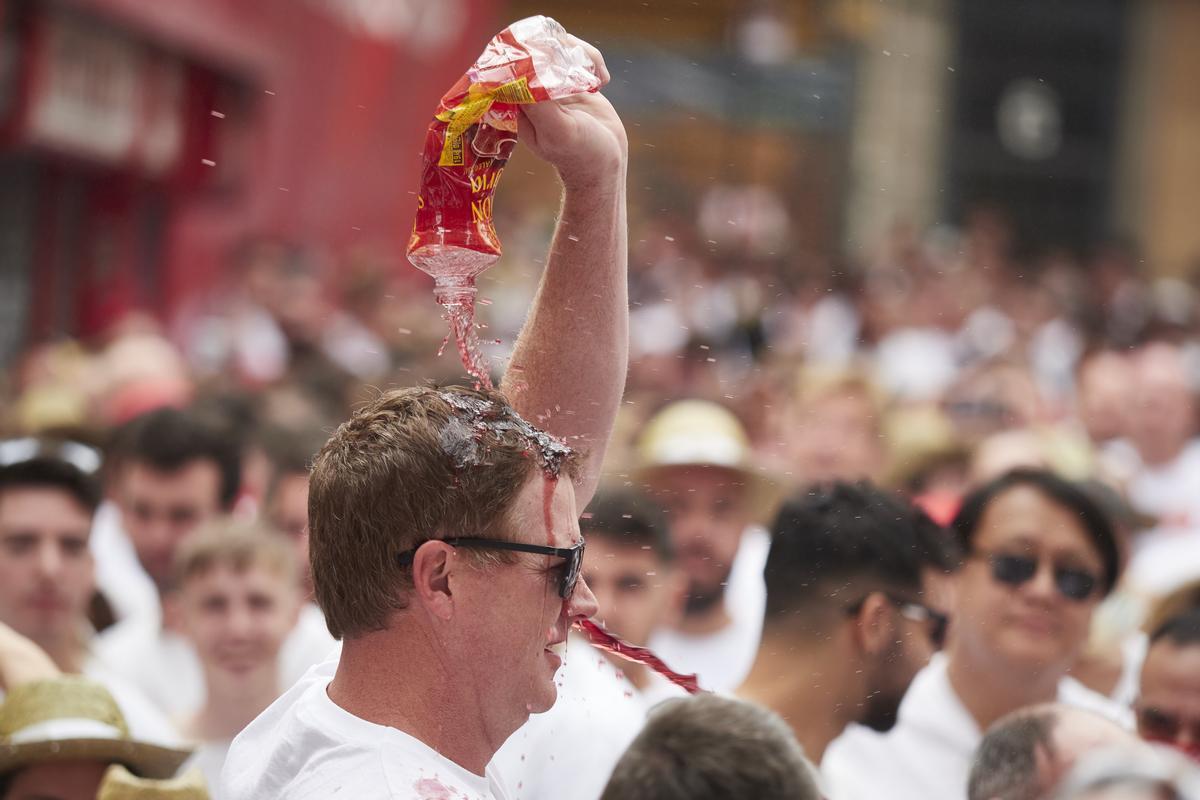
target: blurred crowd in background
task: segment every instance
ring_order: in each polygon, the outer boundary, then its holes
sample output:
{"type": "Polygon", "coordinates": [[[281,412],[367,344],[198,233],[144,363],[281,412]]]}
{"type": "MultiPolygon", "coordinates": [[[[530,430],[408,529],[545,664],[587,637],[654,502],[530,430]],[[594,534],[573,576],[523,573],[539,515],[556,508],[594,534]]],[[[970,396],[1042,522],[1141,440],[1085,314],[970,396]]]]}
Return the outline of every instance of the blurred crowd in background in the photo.
{"type": "MultiPolygon", "coordinates": [[[[811,202],[793,197],[770,168],[717,141],[713,164],[733,157],[739,169],[695,183],[645,156],[670,140],[638,134],[640,116],[621,107],[632,141],[630,239],[631,360],[625,397],[605,471],[605,490],[641,489],[651,420],[680,399],[705,400],[732,413],[733,460],[786,493],[829,482],[868,480],[911,500],[942,525],[950,525],[968,492],[1018,467],[1045,469],[1080,485],[1109,515],[1118,533],[1122,578],[1095,614],[1072,676],[1127,710],[1136,703],[1149,628],[1200,603],[1200,250],[1165,266],[1157,245],[1115,212],[1069,232],[1062,243],[1029,234],[1028,209],[1007,195],[958,197],[946,215],[900,205],[863,223],[863,201],[812,236],[811,202]]],[[[167,230],[177,246],[220,230],[193,262],[176,247],[169,259],[205,274],[164,306],[130,301],[104,307],[103,318],[50,323],[45,313],[17,332],[0,381],[0,465],[11,468],[37,456],[79,474],[49,474],[76,502],[14,510],[0,482],[0,535],[13,524],[57,544],[0,541],[0,620],[41,645],[63,671],[87,673],[109,686],[137,736],[212,745],[198,757],[213,786],[227,741],[279,692],[334,646],[306,585],[307,466],[331,432],[360,404],[390,387],[466,381],[427,281],[402,260],[408,217],[395,213],[393,239],[313,240],[300,223],[250,230],[195,224],[167,230]]],[[[478,323],[499,376],[530,304],[554,224],[557,196],[518,154],[496,196],[496,222],[506,256],[480,280],[478,323]]],[[[859,3],[810,3],[804,20],[840,20],[879,58],[897,14],[946,23],[954,3],[930,3],[937,11],[888,11],[875,28],[859,3]]],[[[779,40],[781,4],[761,3],[734,38],[752,53],[772,53],[762,70],[795,60],[812,39],[779,40]]],[[[17,40],[52,4],[0,2],[0,21],[17,40]]],[[[441,85],[404,108],[405,144],[418,142],[441,85]]],[[[532,8],[460,4],[481,31],[532,8]]],[[[859,153],[818,179],[865,179],[859,153]]],[[[760,634],[744,645],[746,666],[718,689],[734,691],[745,678],[760,634]]],[[[407,175],[387,190],[405,199],[415,187],[415,146],[407,175]]],[[[10,249],[13,274],[43,262],[10,249]]],[[[0,175],[26,174],[16,145],[0,175]]],[[[479,46],[469,29],[448,63],[479,46]]],[[[738,133],[724,120],[710,124],[714,141],[738,133]]],[[[1134,27],[1133,12],[1120,3],[1117,30],[1134,27]]],[[[103,281],[104,270],[90,261],[87,282],[103,281]]],[[[723,425],[708,409],[693,425],[723,425]]],[[[573,31],[590,39],[586,14],[573,31]]],[[[802,157],[789,180],[804,182],[802,157]]],[[[864,65],[859,81],[881,80],[864,65]]],[[[370,55],[354,67],[370,76],[370,55]]],[[[104,16],[100,2],[77,5],[104,16]]],[[[18,224],[9,212],[0,234],[18,224]]]]}

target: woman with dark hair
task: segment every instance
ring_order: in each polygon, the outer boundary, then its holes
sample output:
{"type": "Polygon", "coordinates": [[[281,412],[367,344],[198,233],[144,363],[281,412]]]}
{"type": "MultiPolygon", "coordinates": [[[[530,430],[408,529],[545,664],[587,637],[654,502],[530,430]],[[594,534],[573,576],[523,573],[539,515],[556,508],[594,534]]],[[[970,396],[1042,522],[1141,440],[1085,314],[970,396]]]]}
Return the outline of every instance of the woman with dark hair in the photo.
{"type": "Polygon", "coordinates": [[[832,795],[842,800],[886,797],[890,800],[964,799],[972,756],[986,729],[1000,717],[1025,706],[1052,701],[1093,710],[1131,726],[1131,715],[1066,675],[1085,643],[1093,611],[1118,580],[1120,560],[1115,534],[1103,511],[1082,488],[1045,470],[1019,469],[1005,474],[972,492],[965,500],[951,528],[967,559],[955,577],[953,622],[947,648],[916,677],[901,706],[898,725],[886,735],[853,729],[831,746],[823,765],[832,795]]]}

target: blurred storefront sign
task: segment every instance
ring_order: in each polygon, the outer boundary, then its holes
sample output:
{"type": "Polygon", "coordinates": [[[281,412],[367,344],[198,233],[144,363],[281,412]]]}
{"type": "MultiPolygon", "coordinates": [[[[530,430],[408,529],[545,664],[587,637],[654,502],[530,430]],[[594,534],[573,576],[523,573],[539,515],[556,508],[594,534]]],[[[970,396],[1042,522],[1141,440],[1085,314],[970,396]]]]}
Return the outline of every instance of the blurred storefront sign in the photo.
{"type": "Polygon", "coordinates": [[[28,106],[18,135],[24,142],[115,165],[136,167],[157,178],[164,175],[177,165],[182,152],[184,119],[183,96],[184,68],[179,58],[150,52],[142,43],[118,31],[96,25],[68,12],[57,10],[38,19],[30,47],[28,106]]]}

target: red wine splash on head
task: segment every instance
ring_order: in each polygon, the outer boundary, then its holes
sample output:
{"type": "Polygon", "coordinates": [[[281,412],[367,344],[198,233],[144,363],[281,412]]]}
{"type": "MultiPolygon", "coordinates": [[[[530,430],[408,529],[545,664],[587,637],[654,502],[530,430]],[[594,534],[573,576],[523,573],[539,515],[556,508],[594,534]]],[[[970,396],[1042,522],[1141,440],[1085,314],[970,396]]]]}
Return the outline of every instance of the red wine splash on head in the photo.
{"type": "Polygon", "coordinates": [[[702,692],[696,675],[684,675],[673,671],[657,656],[647,648],[629,644],[614,636],[588,618],[575,623],[587,637],[591,644],[601,650],[635,663],[644,665],[692,695],[702,692]]]}

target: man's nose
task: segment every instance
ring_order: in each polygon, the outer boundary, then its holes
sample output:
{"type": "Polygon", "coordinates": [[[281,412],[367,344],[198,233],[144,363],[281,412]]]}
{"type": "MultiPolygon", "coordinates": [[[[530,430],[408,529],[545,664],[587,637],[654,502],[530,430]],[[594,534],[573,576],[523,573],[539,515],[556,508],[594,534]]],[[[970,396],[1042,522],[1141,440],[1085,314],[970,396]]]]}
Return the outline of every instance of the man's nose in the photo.
{"type": "Polygon", "coordinates": [[[571,619],[590,618],[596,615],[598,611],[598,604],[597,599],[585,580],[581,577],[577,583],[571,595],[567,600],[566,609],[567,616],[571,619]]]}
{"type": "Polygon", "coordinates": [[[62,558],[57,547],[52,544],[48,544],[41,547],[38,552],[37,566],[40,574],[47,577],[53,577],[57,576],[61,569],[62,563],[62,558]]]}

